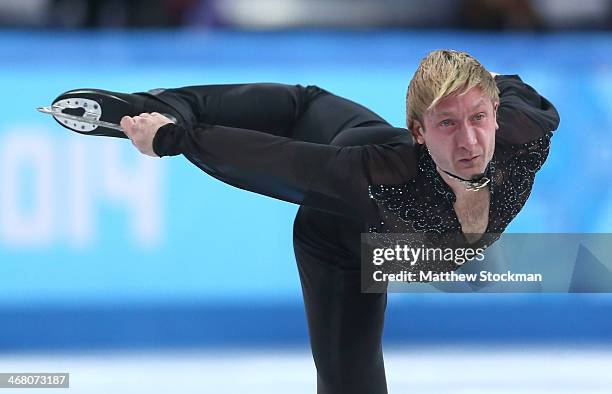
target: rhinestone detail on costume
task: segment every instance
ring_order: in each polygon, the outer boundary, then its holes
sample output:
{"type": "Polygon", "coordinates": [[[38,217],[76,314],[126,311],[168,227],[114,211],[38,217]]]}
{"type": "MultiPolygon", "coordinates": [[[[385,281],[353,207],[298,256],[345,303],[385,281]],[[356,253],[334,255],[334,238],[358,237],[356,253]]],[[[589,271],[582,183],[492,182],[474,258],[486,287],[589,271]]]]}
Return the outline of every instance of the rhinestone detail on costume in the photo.
{"type": "MultiPolygon", "coordinates": [[[[477,241],[471,244],[463,235],[461,225],[454,210],[455,194],[437,172],[435,163],[425,148],[419,146],[417,154],[418,165],[417,176],[407,183],[398,185],[369,185],[369,196],[376,203],[382,220],[376,225],[369,225],[369,232],[376,233],[377,245],[385,247],[393,247],[397,239],[391,237],[390,233],[404,233],[408,244],[413,244],[412,235],[417,234],[427,235],[418,241],[416,247],[430,246],[458,248],[480,248],[485,249],[496,241],[527,201],[534,182],[536,172],[540,169],[548,154],[552,133],[548,132],[544,137],[526,144],[496,146],[496,150],[487,170],[487,175],[492,180],[489,184],[490,195],[489,220],[485,234],[477,241]]],[[[392,264],[395,268],[413,272],[424,271],[449,272],[460,268],[455,263],[446,261],[421,261],[406,266],[399,263],[392,264]]]]}
{"type": "MultiPolygon", "coordinates": [[[[425,148],[419,146],[417,176],[408,183],[397,185],[369,185],[369,196],[376,202],[382,219],[379,224],[369,226],[369,232],[455,233],[461,231],[461,226],[454,210],[455,195],[452,190],[443,180],[437,171],[433,160],[425,148]]],[[[529,197],[536,173],[540,168],[548,155],[552,133],[548,132],[544,137],[525,144],[517,145],[510,145],[497,149],[488,171],[491,181],[489,185],[491,196],[489,221],[486,233],[502,233],[522,208],[529,197]],[[496,159],[503,148],[504,161],[496,159]]]]}

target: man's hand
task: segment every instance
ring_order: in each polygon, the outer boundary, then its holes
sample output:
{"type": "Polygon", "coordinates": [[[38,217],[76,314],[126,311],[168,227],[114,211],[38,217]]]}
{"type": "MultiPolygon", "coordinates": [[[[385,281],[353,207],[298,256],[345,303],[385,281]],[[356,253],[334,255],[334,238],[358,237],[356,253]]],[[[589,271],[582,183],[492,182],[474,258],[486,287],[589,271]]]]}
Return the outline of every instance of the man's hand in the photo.
{"type": "Polygon", "coordinates": [[[143,113],[134,117],[124,116],[121,120],[120,124],[124,132],[132,142],[133,145],[143,154],[154,157],[158,157],[153,150],[153,139],[158,129],[164,125],[173,122],[159,113],[154,112],[152,113],[143,113]]]}

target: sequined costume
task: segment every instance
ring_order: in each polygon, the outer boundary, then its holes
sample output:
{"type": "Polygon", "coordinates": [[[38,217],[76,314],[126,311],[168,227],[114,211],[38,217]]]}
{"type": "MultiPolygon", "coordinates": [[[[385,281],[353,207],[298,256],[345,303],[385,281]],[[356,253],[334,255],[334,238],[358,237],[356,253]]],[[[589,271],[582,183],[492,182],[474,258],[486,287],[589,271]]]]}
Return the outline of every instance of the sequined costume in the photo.
{"type": "MultiPolygon", "coordinates": [[[[155,91],[153,95],[178,111],[189,128],[171,124],[161,127],[154,138],[154,151],[160,156],[181,154],[205,172],[231,185],[301,205],[294,224],[294,246],[307,314],[311,344],[317,370],[318,393],[387,393],[381,342],[387,294],[365,294],[360,291],[360,233],[365,232],[461,232],[461,227],[453,208],[454,194],[439,175],[426,149],[414,143],[412,136],[406,129],[392,127],[382,118],[366,108],[314,86],[266,84],[196,86],[155,91]]],[[[538,171],[548,154],[551,132],[557,128],[559,117],[551,103],[516,76],[496,76],[496,82],[500,90],[500,104],[494,157],[489,168],[491,199],[487,232],[502,232],[525,204],[538,171]]]]}

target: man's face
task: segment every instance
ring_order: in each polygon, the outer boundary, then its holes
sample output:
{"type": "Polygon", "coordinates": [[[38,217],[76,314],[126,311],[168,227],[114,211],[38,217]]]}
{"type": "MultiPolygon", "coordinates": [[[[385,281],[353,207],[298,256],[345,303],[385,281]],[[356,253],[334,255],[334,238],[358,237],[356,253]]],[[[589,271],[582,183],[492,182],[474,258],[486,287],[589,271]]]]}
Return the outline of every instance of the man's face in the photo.
{"type": "Polygon", "coordinates": [[[498,105],[485,95],[479,87],[469,89],[464,95],[453,94],[439,101],[437,105],[423,115],[423,125],[415,120],[412,132],[418,143],[426,145],[433,159],[439,168],[466,179],[478,174],[483,173],[494,152],[495,140],[495,132],[497,128],[496,113],[498,105]]]}

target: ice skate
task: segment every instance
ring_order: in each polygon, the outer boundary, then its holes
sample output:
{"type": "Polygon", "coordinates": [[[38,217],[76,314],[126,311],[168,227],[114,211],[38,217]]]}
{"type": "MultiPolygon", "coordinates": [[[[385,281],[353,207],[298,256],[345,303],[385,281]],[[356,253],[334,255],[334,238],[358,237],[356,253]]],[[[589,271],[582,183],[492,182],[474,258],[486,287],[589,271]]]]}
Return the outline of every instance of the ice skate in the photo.
{"type": "Polygon", "coordinates": [[[145,112],[158,112],[176,123],[177,117],[171,107],[157,100],[151,98],[146,94],[127,94],[95,89],[76,89],[64,93],[57,97],[50,106],[36,108],[40,112],[51,115],[61,125],[71,130],[82,134],[123,138],[127,138],[119,124],[122,116],[135,116],[145,112]]]}

